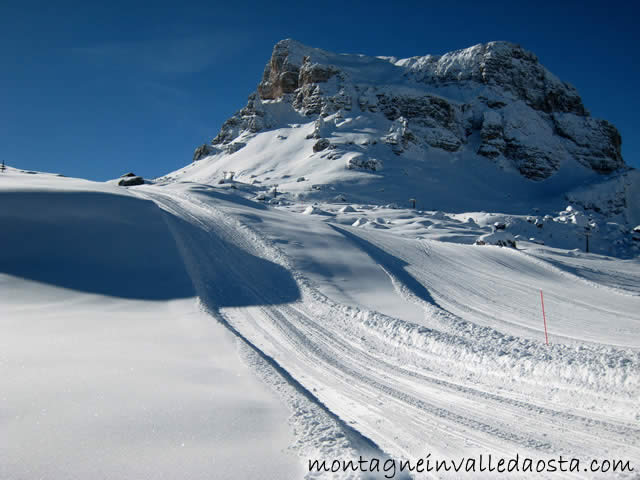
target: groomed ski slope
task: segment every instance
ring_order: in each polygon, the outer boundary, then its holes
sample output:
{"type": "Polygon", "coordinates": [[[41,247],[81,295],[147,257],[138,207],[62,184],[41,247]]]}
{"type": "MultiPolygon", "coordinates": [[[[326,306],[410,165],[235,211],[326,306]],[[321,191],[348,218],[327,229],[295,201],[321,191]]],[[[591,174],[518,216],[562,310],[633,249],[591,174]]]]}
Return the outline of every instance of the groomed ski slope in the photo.
{"type": "MultiPolygon", "coordinates": [[[[75,442],[92,438],[95,446],[110,445],[98,462],[105,472],[139,478],[173,478],[187,464],[193,470],[183,478],[250,478],[255,464],[265,468],[263,478],[297,478],[305,474],[308,459],[356,458],[360,454],[379,457],[452,459],[490,453],[501,456],[604,458],[629,460],[636,469],[640,467],[640,273],[637,261],[621,262],[623,273],[612,276],[614,259],[578,258],[547,248],[521,251],[489,246],[482,247],[403,237],[382,231],[360,229],[332,222],[329,215],[304,215],[250,201],[231,190],[188,182],[125,188],[40,175],[20,176],[20,188],[1,185],[4,200],[18,193],[22,202],[53,188],[87,201],[87,191],[120,198],[97,217],[87,218],[69,209],[75,229],[110,220],[100,245],[109,252],[109,228],[130,229],[137,235],[117,235],[119,250],[132,240],[132,250],[114,258],[91,261],[111,276],[109,281],[86,285],[68,276],[44,275],[28,261],[11,263],[7,252],[1,257],[3,328],[6,333],[4,396],[7,415],[1,420],[25,440],[59,436],[69,443],[35,454],[40,469],[25,470],[32,448],[24,443],[0,443],[11,462],[3,465],[2,475],[24,478],[35,472],[46,473],[75,442]],[[92,413],[96,398],[73,395],[75,408],[57,398],[70,386],[62,381],[42,381],[55,363],[58,379],[76,379],[75,392],[94,371],[98,379],[110,372],[108,362],[121,352],[124,341],[132,353],[115,368],[136,367],[148,350],[155,361],[142,363],[166,386],[158,387],[135,382],[149,376],[129,376],[127,381],[84,386],[104,403],[103,422],[89,422],[76,411],[92,413]],[[149,434],[118,449],[113,440],[135,437],[136,408],[126,401],[129,390],[149,401],[149,434]],[[228,450],[221,435],[213,442],[202,425],[203,417],[231,427],[235,421],[248,441],[246,453],[237,442],[228,450]],[[78,362],[95,350],[100,360],[81,369],[45,341],[53,333],[86,345],[76,352],[78,362]],[[18,379],[30,356],[24,347],[31,335],[39,339],[32,352],[46,363],[30,373],[47,388],[36,396],[18,379]],[[261,380],[234,382],[230,338],[236,341],[242,359],[261,380]],[[169,455],[165,442],[189,435],[196,444],[187,456],[169,455]],[[122,269],[147,285],[127,300],[118,281],[122,269]],[[72,423],[40,423],[36,413],[45,408],[54,416],[64,410],[72,423]],[[545,346],[539,299],[543,289],[551,344],[545,346]],[[207,409],[206,386],[221,381],[214,389],[224,396],[207,409]],[[152,420],[175,409],[172,425],[155,429],[152,420]],[[100,325],[115,311],[119,321],[109,325],[109,342],[105,343],[100,325]],[[16,420],[20,398],[30,399],[30,415],[16,420]],[[36,320],[48,314],[56,322],[40,332],[36,320]],[[274,439],[268,454],[254,455],[264,439],[274,439]],[[168,247],[174,252],[154,266],[152,258],[168,247]],[[158,366],[167,351],[171,375],[158,366]],[[220,470],[225,458],[240,468],[220,470]],[[285,410],[291,437],[281,430],[285,410]],[[254,412],[254,423],[241,415],[242,411],[254,412]],[[153,465],[156,454],[164,454],[164,463],[153,465]],[[190,392],[190,401],[180,403],[181,394],[190,392]],[[210,451],[219,461],[203,462],[210,451]],[[212,363],[219,365],[219,374],[208,370],[212,363]],[[143,447],[147,455],[130,458],[143,447]]],[[[82,455],[69,457],[60,472],[86,475],[96,460],[82,455]]],[[[46,211],[32,224],[39,242],[47,242],[56,219],[46,222],[46,211]]],[[[63,262],[83,267],[74,258],[78,245],[59,243],[63,262]]],[[[33,217],[33,210],[14,215],[4,212],[2,222],[33,217]]],[[[52,265],[59,268],[57,249],[44,247],[52,265]]],[[[19,252],[18,229],[10,236],[19,252]]],[[[359,477],[341,473],[334,478],[359,477]]]]}
{"type": "Polygon", "coordinates": [[[540,456],[563,454],[584,458],[608,457],[640,458],[638,346],[640,319],[640,298],[581,277],[523,253],[491,246],[486,248],[398,238],[391,235],[328,224],[321,218],[276,211],[206,185],[178,184],[136,190],[171,213],[173,231],[204,306],[277,363],[333,413],[395,458],[418,458],[429,452],[441,458],[482,453],[540,456]],[[552,345],[545,346],[539,302],[539,288],[546,292],[552,345]],[[244,299],[231,303],[224,291],[231,289],[244,299]],[[265,274],[258,258],[271,262],[274,272],[265,274]]]}

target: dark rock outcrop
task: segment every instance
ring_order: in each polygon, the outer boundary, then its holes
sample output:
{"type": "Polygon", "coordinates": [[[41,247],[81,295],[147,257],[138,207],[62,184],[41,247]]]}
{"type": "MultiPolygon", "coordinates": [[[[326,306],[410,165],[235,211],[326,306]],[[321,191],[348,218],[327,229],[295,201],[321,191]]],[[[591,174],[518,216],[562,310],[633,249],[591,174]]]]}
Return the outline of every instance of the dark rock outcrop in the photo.
{"type": "Polygon", "coordinates": [[[381,161],[373,158],[361,156],[356,156],[348,159],[346,163],[347,169],[356,169],[369,170],[374,172],[382,169],[383,165],[381,161]]]}
{"type": "Polygon", "coordinates": [[[118,183],[119,186],[133,186],[140,185],[144,184],[144,180],[142,177],[138,176],[128,176],[120,179],[118,183]]]}
{"type": "Polygon", "coordinates": [[[214,149],[210,146],[212,145],[204,144],[195,149],[193,157],[194,162],[206,157],[212,154],[214,149]]]}
{"type": "Polygon", "coordinates": [[[569,152],[581,163],[591,168],[599,173],[608,174],[624,166],[624,162],[621,153],[622,140],[618,131],[612,124],[605,120],[595,119],[591,117],[577,117],[572,115],[556,113],[552,117],[556,133],[560,136],[569,140],[568,147],[569,152]]]}
{"type": "Polygon", "coordinates": [[[328,139],[320,139],[314,144],[313,149],[314,152],[319,152],[324,150],[330,147],[331,143],[328,139]]]}

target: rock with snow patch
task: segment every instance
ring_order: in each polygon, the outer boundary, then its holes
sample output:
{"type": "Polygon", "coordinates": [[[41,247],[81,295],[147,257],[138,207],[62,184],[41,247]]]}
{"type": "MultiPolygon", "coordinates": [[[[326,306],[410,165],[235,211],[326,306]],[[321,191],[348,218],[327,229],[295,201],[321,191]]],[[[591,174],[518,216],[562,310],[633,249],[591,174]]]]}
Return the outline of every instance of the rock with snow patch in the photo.
{"type": "Polygon", "coordinates": [[[483,235],[478,238],[475,243],[477,245],[494,245],[503,247],[507,247],[516,248],[516,240],[512,234],[503,230],[499,230],[494,232],[483,235]]]}
{"type": "Polygon", "coordinates": [[[495,222],[493,226],[495,231],[501,230],[505,230],[506,228],[506,224],[502,222],[495,222]]]}
{"type": "Polygon", "coordinates": [[[331,145],[330,141],[328,139],[322,138],[321,137],[313,146],[313,151],[315,152],[319,152],[324,150],[330,147],[331,145]]]}
{"type": "Polygon", "coordinates": [[[326,212],[325,212],[316,206],[312,205],[309,205],[302,213],[306,215],[319,215],[326,214],[326,212]]]}
{"type": "Polygon", "coordinates": [[[203,144],[196,148],[194,152],[193,159],[194,162],[206,157],[210,155],[214,152],[214,148],[211,145],[207,144],[203,144]]]}
{"type": "Polygon", "coordinates": [[[363,155],[356,155],[347,159],[346,164],[346,169],[356,169],[369,170],[375,172],[381,170],[383,166],[382,161],[374,158],[367,157],[363,155]]]}
{"type": "Polygon", "coordinates": [[[143,178],[139,176],[128,176],[119,180],[118,183],[119,186],[132,186],[141,185],[145,183],[143,178]]]}

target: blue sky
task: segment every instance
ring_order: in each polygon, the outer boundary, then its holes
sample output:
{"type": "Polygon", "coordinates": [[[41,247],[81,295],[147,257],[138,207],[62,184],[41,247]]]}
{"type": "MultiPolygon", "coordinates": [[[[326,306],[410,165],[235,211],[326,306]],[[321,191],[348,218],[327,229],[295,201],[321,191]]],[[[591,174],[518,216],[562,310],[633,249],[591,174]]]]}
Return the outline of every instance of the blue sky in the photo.
{"type": "Polygon", "coordinates": [[[623,154],[627,163],[640,168],[640,141],[634,129],[640,106],[637,87],[640,67],[637,9],[632,2],[437,2],[259,2],[118,2],[38,2],[3,0],[0,12],[0,158],[14,166],[100,180],[110,179],[131,170],[148,177],[156,177],[189,163],[195,146],[213,138],[224,120],[245,105],[247,96],[254,91],[275,42],[288,37],[331,51],[402,57],[441,53],[492,40],[510,40],[534,52],[553,73],[576,86],[592,115],[614,122],[623,136],[623,154]]]}

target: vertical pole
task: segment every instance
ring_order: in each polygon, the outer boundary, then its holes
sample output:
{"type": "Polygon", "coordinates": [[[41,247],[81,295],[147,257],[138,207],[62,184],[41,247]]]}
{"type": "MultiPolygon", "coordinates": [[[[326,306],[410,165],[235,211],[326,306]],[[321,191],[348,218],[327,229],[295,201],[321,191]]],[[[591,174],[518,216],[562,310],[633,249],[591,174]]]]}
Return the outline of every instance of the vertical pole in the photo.
{"type": "Polygon", "coordinates": [[[589,234],[586,234],[586,253],[589,253],[589,234]]]}
{"type": "Polygon", "coordinates": [[[547,328],[545,311],[544,306],[543,293],[541,289],[540,292],[541,302],[542,308],[543,318],[545,334],[545,342],[548,346],[548,339],[547,328]]]}

